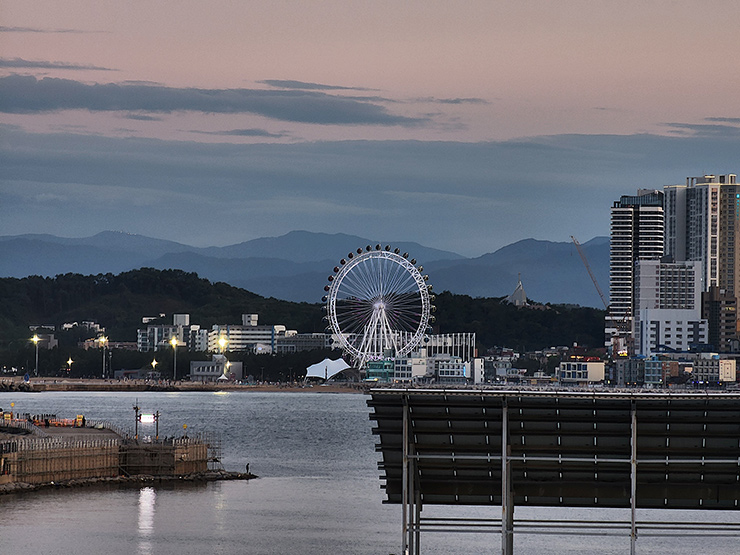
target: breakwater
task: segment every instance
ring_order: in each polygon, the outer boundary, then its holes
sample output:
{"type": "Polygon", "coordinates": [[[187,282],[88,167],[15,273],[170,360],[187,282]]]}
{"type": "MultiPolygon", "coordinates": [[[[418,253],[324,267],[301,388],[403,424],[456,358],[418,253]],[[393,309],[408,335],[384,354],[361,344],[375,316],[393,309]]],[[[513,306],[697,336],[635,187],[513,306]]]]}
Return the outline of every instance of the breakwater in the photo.
{"type": "Polygon", "coordinates": [[[274,383],[242,384],[230,382],[217,382],[207,383],[186,381],[152,380],[123,380],[32,378],[28,383],[19,378],[0,380],[0,392],[100,391],[105,392],[164,392],[187,391],[195,392],[226,391],[279,392],[363,393],[367,391],[368,385],[361,383],[341,383],[315,386],[296,383],[274,383]]]}
{"type": "Polygon", "coordinates": [[[136,483],[142,479],[163,480],[182,479],[197,480],[245,478],[249,476],[236,473],[226,473],[220,466],[220,435],[200,433],[190,437],[149,438],[145,441],[125,435],[99,423],[92,423],[86,427],[58,425],[65,422],[52,417],[45,419],[46,426],[38,427],[27,420],[4,419],[0,427],[0,494],[50,486],[67,487],[99,483],[136,483]]]}

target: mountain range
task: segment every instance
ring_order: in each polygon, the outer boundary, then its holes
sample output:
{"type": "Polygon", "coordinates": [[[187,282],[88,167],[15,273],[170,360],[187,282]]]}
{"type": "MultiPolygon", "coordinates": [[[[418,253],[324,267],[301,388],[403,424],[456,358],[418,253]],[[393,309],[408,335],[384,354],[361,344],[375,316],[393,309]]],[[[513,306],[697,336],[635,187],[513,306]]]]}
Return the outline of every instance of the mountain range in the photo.
{"type": "MultiPolygon", "coordinates": [[[[386,243],[346,234],[334,234],[294,231],[278,237],[265,237],[223,247],[195,247],[175,242],[120,232],[106,231],[88,238],[66,238],[42,234],[0,236],[0,277],[52,276],[68,273],[91,274],[118,273],[138,268],[177,269],[195,273],[213,282],[222,281],[263,296],[299,302],[319,302],[328,277],[340,259],[358,248],[388,244],[410,254],[429,276],[435,291],[444,291],[476,297],[503,297],[513,292],[520,278],[528,297],[541,303],[570,304],[603,308],[603,303],[573,243],[525,239],[476,258],[467,258],[455,253],[436,249],[409,242],[386,243]]],[[[609,238],[597,237],[582,244],[582,250],[602,291],[608,292],[609,260],[609,238]]]]}

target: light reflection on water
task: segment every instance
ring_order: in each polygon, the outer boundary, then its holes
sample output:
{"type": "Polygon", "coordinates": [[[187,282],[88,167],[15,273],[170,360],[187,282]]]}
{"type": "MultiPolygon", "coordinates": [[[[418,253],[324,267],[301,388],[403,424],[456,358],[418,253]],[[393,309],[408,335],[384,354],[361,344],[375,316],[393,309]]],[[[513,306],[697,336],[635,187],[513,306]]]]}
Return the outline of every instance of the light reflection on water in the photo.
{"type": "Polygon", "coordinates": [[[144,487],[139,490],[138,517],[139,555],[152,555],[152,546],[150,538],[154,529],[154,519],[156,495],[156,490],[151,487],[144,487]]]}
{"type": "MultiPolygon", "coordinates": [[[[220,430],[223,444],[222,459],[227,470],[243,471],[247,462],[259,480],[198,484],[179,484],[155,487],[52,490],[26,495],[0,496],[0,553],[74,555],[152,555],[331,554],[384,555],[401,553],[400,506],[384,505],[366,397],[354,394],[282,393],[98,393],[67,392],[32,394],[0,393],[0,407],[15,402],[17,412],[54,413],[66,417],[84,413],[88,419],[108,420],[119,426],[133,429],[135,402],[146,412],[161,411],[160,435],[180,435],[184,423],[190,432],[220,430]]],[[[543,553],[619,555],[629,551],[629,538],[515,535],[516,555],[533,555],[543,553]]],[[[665,555],[723,555],[737,552],[735,538],[643,538],[638,539],[638,553],[665,555]]],[[[432,555],[455,553],[488,554],[500,551],[499,534],[423,534],[422,553],[432,555]]],[[[515,518],[629,519],[629,512],[517,508],[515,518]]],[[[739,514],[670,511],[660,514],[644,512],[643,518],[739,522],[739,514]]],[[[500,507],[459,509],[453,516],[500,517],[500,507]]],[[[430,506],[424,508],[424,517],[449,515],[448,510],[430,506]]],[[[143,435],[154,435],[153,426],[140,430],[143,435]]]]}

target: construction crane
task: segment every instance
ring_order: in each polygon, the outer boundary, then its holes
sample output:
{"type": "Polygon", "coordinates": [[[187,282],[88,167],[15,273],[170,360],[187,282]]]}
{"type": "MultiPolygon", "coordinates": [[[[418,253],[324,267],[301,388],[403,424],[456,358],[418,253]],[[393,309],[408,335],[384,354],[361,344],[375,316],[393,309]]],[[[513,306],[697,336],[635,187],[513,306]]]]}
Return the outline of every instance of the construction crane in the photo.
{"type": "Polygon", "coordinates": [[[571,238],[578,252],[589,275],[599,295],[604,306],[607,311],[609,310],[609,306],[607,301],[594,275],[583,251],[580,244],[575,237],[571,235],[571,238]]]}
{"type": "MultiPolygon", "coordinates": [[[[629,347],[623,347],[630,342],[630,331],[627,327],[629,314],[625,313],[620,320],[615,321],[617,332],[613,334],[611,339],[612,347],[611,346],[612,357],[616,357],[622,351],[629,352],[629,347]]],[[[574,236],[570,236],[581,258],[608,314],[610,312],[610,308],[605,297],[593,273],[582,249],[580,244],[574,236]]]]}

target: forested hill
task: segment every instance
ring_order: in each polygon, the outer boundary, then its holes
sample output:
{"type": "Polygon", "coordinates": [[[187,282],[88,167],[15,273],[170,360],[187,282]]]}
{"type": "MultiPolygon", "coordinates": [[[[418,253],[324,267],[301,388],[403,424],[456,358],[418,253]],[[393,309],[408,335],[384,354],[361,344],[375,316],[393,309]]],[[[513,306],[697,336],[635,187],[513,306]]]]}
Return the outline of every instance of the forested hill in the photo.
{"type": "Polygon", "coordinates": [[[505,346],[524,352],[555,346],[569,346],[574,343],[596,349],[603,348],[605,311],[592,308],[566,305],[545,305],[534,303],[528,307],[518,308],[501,298],[476,298],[444,292],[436,295],[435,304],[438,308],[437,319],[441,333],[476,332],[479,345],[485,349],[494,346],[505,346]]]}
{"type": "MultiPolygon", "coordinates": [[[[52,277],[0,278],[0,348],[12,341],[28,340],[29,325],[51,324],[59,327],[66,322],[94,321],[105,327],[111,341],[136,341],[136,328],[142,327],[142,317],[166,314],[160,322],[172,324],[172,313],[189,313],[191,322],[208,328],[214,324],[241,324],[241,314],[257,313],[261,324],[280,324],[303,333],[324,331],[325,326],[320,305],[285,301],[263,297],[224,283],[213,283],[194,274],[178,270],[159,270],[145,268],[118,274],[101,274],[90,276],[67,274],[52,277]]],[[[444,292],[436,296],[436,331],[440,333],[476,332],[479,345],[485,349],[496,345],[529,350],[558,345],[583,344],[598,348],[603,342],[603,311],[587,308],[550,305],[518,309],[499,298],[476,298],[444,292]]]]}
{"type": "Polygon", "coordinates": [[[10,278],[0,279],[0,332],[4,336],[21,334],[24,338],[28,333],[28,326],[36,324],[53,324],[58,327],[65,322],[94,321],[105,327],[111,341],[136,341],[136,328],[142,328],[142,318],[166,314],[162,322],[171,325],[173,313],[189,313],[191,323],[207,327],[217,323],[241,324],[241,315],[247,313],[259,314],[259,324],[285,324],[288,328],[307,332],[324,331],[320,306],[306,303],[296,303],[263,297],[224,283],[213,283],[194,274],[178,270],[159,270],[143,268],[115,275],[109,274],[86,276],[78,274],[65,274],[50,278],[32,276],[20,279],[10,278]]]}

